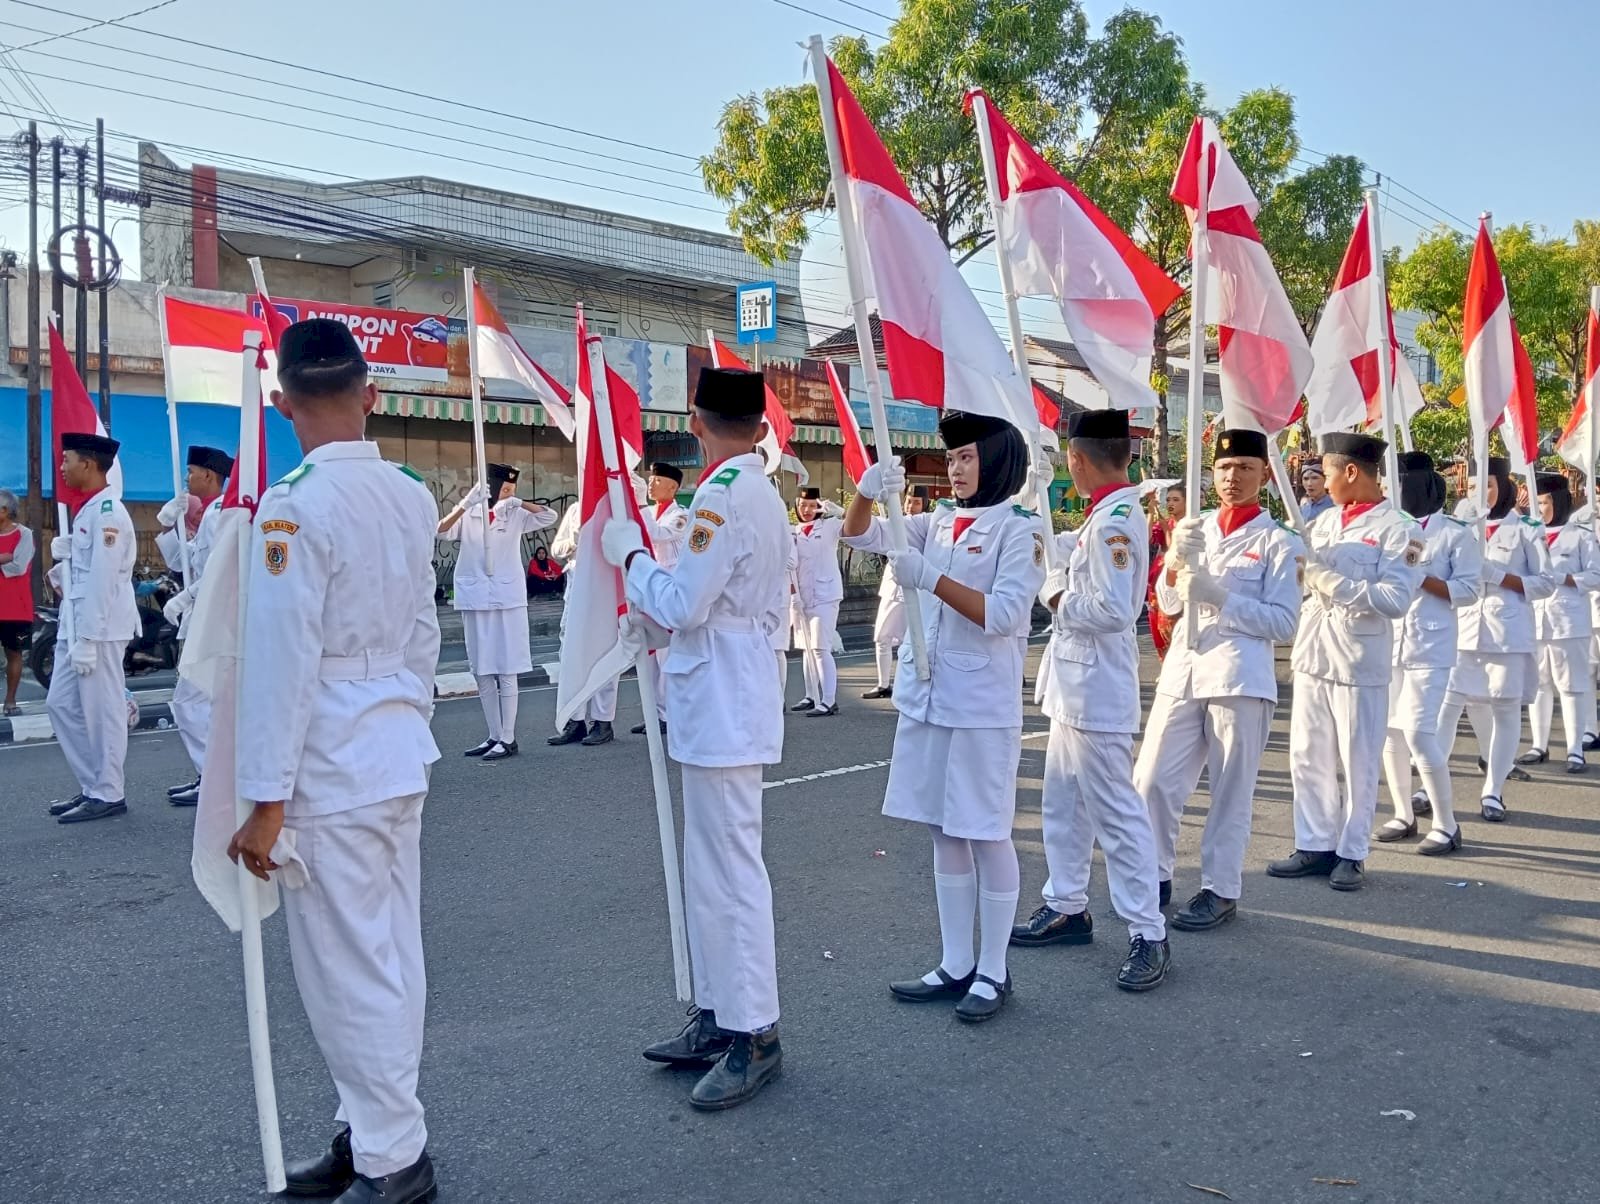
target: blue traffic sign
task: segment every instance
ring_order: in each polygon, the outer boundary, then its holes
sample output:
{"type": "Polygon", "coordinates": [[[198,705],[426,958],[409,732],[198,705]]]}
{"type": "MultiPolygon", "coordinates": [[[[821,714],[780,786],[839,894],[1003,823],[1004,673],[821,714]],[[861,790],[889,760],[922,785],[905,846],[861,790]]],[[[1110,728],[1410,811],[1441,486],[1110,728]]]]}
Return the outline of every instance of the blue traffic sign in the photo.
{"type": "Polygon", "coordinates": [[[736,321],[737,341],[741,344],[775,342],[777,330],[777,292],[775,282],[760,282],[741,285],[736,289],[736,321]]]}

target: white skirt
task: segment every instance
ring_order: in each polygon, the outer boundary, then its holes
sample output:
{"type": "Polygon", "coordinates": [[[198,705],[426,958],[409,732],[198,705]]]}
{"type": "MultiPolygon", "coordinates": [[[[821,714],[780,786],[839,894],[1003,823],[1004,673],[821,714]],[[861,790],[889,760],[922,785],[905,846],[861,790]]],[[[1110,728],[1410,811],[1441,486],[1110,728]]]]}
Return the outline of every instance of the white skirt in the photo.
{"type": "Polygon", "coordinates": [[[1588,637],[1541,641],[1537,655],[1540,687],[1551,686],[1557,693],[1580,693],[1588,689],[1594,680],[1588,637]]]}
{"type": "Polygon", "coordinates": [[[903,714],[899,717],[882,814],[938,827],[949,837],[979,840],[1005,840],[1012,834],[1021,743],[1021,728],[953,728],[923,723],[903,714]]]}
{"type": "Polygon", "coordinates": [[[460,610],[469,664],[472,672],[476,676],[526,673],[532,670],[528,607],[524,605],[494,610],[460,610]]]}
{"type": "Polygon", "coordinates": [[[1476,651],[1461,651],[1451,673],[1448,692],[1467,702],[1486,702],[1515,701],[1521,704],[1532,703],[1537,692],[1538,674],[1534,653],[1495,653],[1476,651]]]}
{"type": "Polygon", "coordinates": [[[1430,734],[1437,732],[1438,720],[1451,679],[1452,670],[1448,667],[1429,667],[1405,668],[1395,666],[1390,684],[1388,728],[1404,732],[1430,734]]]}

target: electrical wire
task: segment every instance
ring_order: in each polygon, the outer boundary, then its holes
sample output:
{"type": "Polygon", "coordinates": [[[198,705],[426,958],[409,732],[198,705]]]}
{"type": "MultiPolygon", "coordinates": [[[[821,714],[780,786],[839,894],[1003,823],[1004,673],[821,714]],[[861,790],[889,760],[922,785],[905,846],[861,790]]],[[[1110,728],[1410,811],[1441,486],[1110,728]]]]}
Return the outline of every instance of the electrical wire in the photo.
{"type": "Polygon", "coordinates": [[[771,0],[776,4],[802,13],[861,33],[881,41],[887,41],[886,35],[812,9],[793,3],[789,0],[771,0]]]}
{"type": "Polygon", "coordinates": [[[104,27],[118,24],[169,7],[178,0],[161,0],[159,2],[121,16],[94,21],[77,29],[49,35],[34,42],[13,48],[14,51],[30,50],[37,46],[63,39],[75,38],[80,34],[104,27]]]}

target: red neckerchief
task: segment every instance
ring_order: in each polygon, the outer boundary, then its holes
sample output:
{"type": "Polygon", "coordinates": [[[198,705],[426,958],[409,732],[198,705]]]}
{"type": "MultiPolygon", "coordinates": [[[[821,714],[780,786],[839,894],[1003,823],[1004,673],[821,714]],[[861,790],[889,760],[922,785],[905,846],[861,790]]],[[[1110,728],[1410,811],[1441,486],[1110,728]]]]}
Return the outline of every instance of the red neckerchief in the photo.
{"type": "Polygon", "coordinates": [[[1341,528],[1347,527],[1352,521],[1374,508],[1379,502],[1369,502],[1367,503],[1353,503],[1345,505],[1341,511],[1341,528]]]}
{"type": "Polygon", "coordinates": [[[655,517],[659,520],[673,503],[675,499],[669,499],[657,503],[655,517]]]}
{"type": "Polygon", "coordinates": [[[1112,493],[1130,487],[1129,482],[1117,482],[1100,487],[1093,491],[1089,499],[1085,512],[1086,517],[1091,514],[1099,502],[1112,493]]]}
{"type": "Polygon", "coordinates": [[[1486,537],[1493,537],[1500,524],[1497,520],[1496,522],[1491,522],[1486,525],[1486,537]]]}
{"type": "Polygon", "coordinates": [[[812,532],[813,526],[815,524],[808,522],[801,527],[802,534],[809,536],[812,532]]]}
{"type": "Polygon", "coordinates": [[[701,483],[709,481],[712,476],[726,461],[727,457],[709,465],[702,471],[700,479],[701,483]]]}
{"type": "Polygon", "coordinates": [[[1263,511],[1260,505],[1253,503],[1245,506],[1233,507],[1223,507],[1218,514],[1218,523],[1223,535],[1228,536],[1238,529],[1251,521],[1263,511]]]}
{"type": "Polygon", "coordinates": [[[953,532],[953,543],[959,541],[963,535],[976,521],[976,517],[958,516],[954,519],[953,532]]]}
{"type": "Polygon", "coordinates": [[[1547,545],[1553,547],[1554,543],[1561,533],[1562,528],[1557,528],[1548,531],[1546,536],[1547,540],[1547,545]]]}

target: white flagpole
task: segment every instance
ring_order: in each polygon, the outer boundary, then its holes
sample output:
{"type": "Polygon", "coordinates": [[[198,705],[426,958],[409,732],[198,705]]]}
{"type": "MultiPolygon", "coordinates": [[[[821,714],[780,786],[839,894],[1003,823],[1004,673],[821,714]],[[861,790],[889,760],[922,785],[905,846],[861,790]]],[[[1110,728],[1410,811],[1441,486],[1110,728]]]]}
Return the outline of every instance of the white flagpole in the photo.
{"type": "MultiPolygon", "coordinates": [[[[1534,461],[1537,457],[1537,448],[1534,455],[1526,464],[1523,473],[1528,495],[1529,513],[1528,517],[1537,522],[1539,513],[1538,496],[1534,461]]],[[[1486,211],[1481,216],[1487,236],[1492,244],[1493,236],[1492,214],[1486,211]]],[[[1506,441],[1509,458],[1511,428],[1508,420],[1502,430],[1502,438],[1506,441]]],[[[1502,274],[1502,284],[1508,309],[1512,306],[1509,289],[1502,274]]],[[[1487,432],[1485,432],[1485,445],[1487,449],[1487,432]]],[[[1519,334],[1513,338],[1520,338],[1519,334]]]]}
{"type": "Polygon", "coordinates": [[[1283,460],[1276,435],[1268,435],[1267,439],[1269,464],[1291,526],[1304,539],[1307,535],[1307,525],[1295,501],[1291,480],[1286,466],[1283,460]]]}
{"type": "MultiPolygon", "coordinates": [[[[844,169],[824,46],[820,35],[812,35],[807,46],[818,92],[822,124],[840,226],[858,350],[873,423],[876,460],[885,464],[893,455],[875,345],[872,339],[861,260],[861,238],[844,169]]],[[[903,599],[917,679],[928,680],[930,675],[922,616],[921,596],[918,590],[905,590],[903,599]]],[[[893,552],[904,552],[908,546],[901,496],[897,493],[883,499],[893,552]]]]}
{"type": "MultiPolygon", "coordinates": [[[[237,870],[240,892],[240,926],[249,1046],[267,1191],[276,1193],[285,1190],[285,1178],[271,1056],[261,934],[261,920],[256,880],[240,859],[237,870]]],[[[242,380],[239,451],[234,470],[240,502],[253,513],[257,498],[260,459],[265,450],[260,446],[261,392],[259,361],[263,341],[259,331],[245,331],[242,358],[242,380]]],[[[239,541],[238,639],[242,655],[250,572],[253,562],[253,542],[247,533],[239,541]]],[[[249,818],[252,804],[236,797],[236,819],[241,825],[249,818]]],[[[236,739],[240,748],[254,735],[239,727],[236,739]]],[[[243,720],[243,710],[239,707],[235,720],[243,720]]]]}
{"type": "MultiPolygon", "coordinates": [[[[678,866],[678,844],[663,742],[659,722],[654,678],[649,665],[649,651],[641,651],[634,665],[643,710],[660,839],[667,898],[676,993],[679,1001],[687,1003],[693,999],[683,898],[678,866]]],[[[611,517],[619,518],[630,514],[617,447],[601,336],[589,336],[585,350],[591,373],[592,399],[607,481],[611,517]]],[[[629,602],[627,611],[639,621],[637,609],[629,602]]]]}
{"type": "MultiPolygon", "coordinates": [[[[1587,384],[1587,477],[1591,523],[1596,533],[1600,536],[1600,491],[1596,487],[1597,476],[1600,476],[1600,413],[1595,412],[1600,405],[1600,379],[1587,384]]],[[[1591,311],[1600,316],[1600,284],[1591,288],[1591,311]]]]}
{"type": "Polygon", "coordinates": [[[1385,470],[1388,498],[1395,507],[1400,506],[1400,492],[1397,448],[1395,442],[1396,411],[1393,382],[1386,282],[1379,222],[1378,193],[1375,187],[1364,192],[1369,234],[1369,252],[1372,263],[1372,282],[1371,321],[1377,332],[1377,358],[1380,398],[1380,408],[1385,444],[1385,470]]]}
{"type": "MultiPolygon", "coordinates": [[[[1202,433],[1204,425],[1204,374],[1206,361],[1205,304],[1209,266],[1209,246],[1207,228],[1209,197],[1208,173],[1203,167],[1197,173],[1198,203],[1191,229],[1191,311],[1185,458],[1186,512],[1198,515],[1202,510],[1202,433]]],[[[1189,647],[1194,647],[1199,637],[1197,608],[1185,606],[1184,619],[1189,647]]],[[[1285,499],[1286,510],[1294,508],[1291,491],[1285,499]]],[[[1275,440],[1269,437],[1269,452],[1276,452],[1275,440]]],[[[1203,163],[1209,148],[1202,146],[1203,163]]]]}
{"type": "MultiPolygon", "coordinates": [[[[158,288],[158,310],[163,359],[164,385],[172,472],[173,494],[175,498],[186,493],[186,487],[176,405],[177,401],[174,392],[170,370],[170,351],[166,307],[166,283],[158,288]]],[[[193,586],[194,582],[191,570],[191,552],[186,515],[180,516],[176,528],[185,587],[193,586]]]]}
{"type": "MultiPolygon", "coordinates": [[[[1031,374],[1026,351],[1011,262],[1007,256],[1002,229],[1002,205],[992,131],[988,117],[988,102],[985,94],[978,92],[973,94],[973,115],[978,137],[994,233],[993,242],[1006,310],[1012,355],[1016,368],[1029,390],[1030,403],[1032,399],[1031,374]]],[[[1045,560],[1048,569],[1058,568],[1059,554],[1053,535],[1049,484],[1040,482],[1035,500],[1046,523],[1045,560]]],[[[1029,443],[1033,459],[1037,461],[1045,447],[1039,424],[1036,420],[1032,425],[1029,443]]]]}
{"type": "Polygon", "coordinates": [[[485,448],[484,407],[478,364],[475,280],[475,269],[468,267],[464,269],[464,294],[468,312],[469,358],[469,370],[473,408],[474,442],[478,483],[484,487],[483,540],[485,573],[490,577],[493,573],[490,540],[491,513],[497,500],[487,497],[487,465],[485,448]]]}

